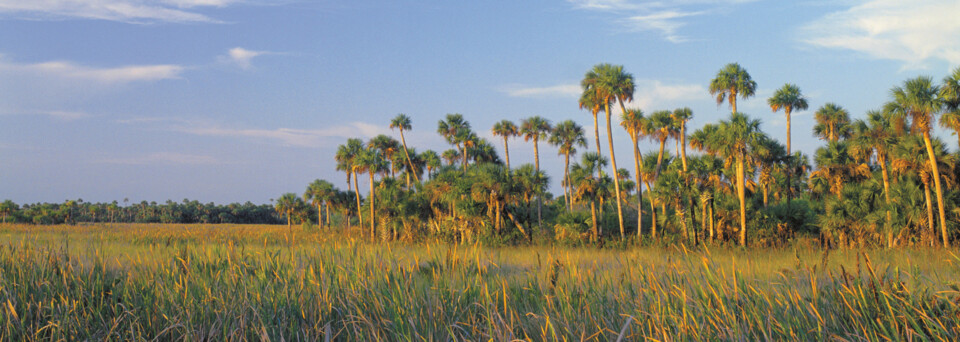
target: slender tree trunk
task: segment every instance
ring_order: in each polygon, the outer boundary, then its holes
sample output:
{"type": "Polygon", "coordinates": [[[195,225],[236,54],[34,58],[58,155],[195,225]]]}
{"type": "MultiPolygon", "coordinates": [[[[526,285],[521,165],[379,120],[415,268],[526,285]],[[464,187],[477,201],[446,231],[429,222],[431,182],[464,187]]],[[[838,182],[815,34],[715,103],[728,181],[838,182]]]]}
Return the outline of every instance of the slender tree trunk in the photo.
{"type": "MultiPolygon", "coordinates": [[[[414,180],[415,179],[417,183],[420,183],[420,179],[418,174],[415,172],[409,155],[405,141],[404,133],[402,128],[400,128],[400,133],[403,146],[404,152],[409,170],[408,174],[413,172],[414,176],[414,180]]],[[[408,182],[409,183],[409,179],[408,182]]],[[[409,188],[409,184],[408,185],[409,188]]]]}
{"type": "Polygon", "coordinates": [[[594,111],[593,113],[595,138],[596,148],[598,155],[602,155],[600,144],[599,134],[598,117],[598,111],[594,111]]]}
{"type": "Polygon", "coordinates": [[[940,225],[943,247],[948,248],[950,247],[949,238],[947,232],[946,219],[940,175],[931,141],[929,132],[924,132],[923,135],[924,140],[928,154],[930,165],[933,172],[934,181],[937,198],[939,214],[940,225]]]}
{"type": "Polygon", "coordinates": [[[885,202],[888,207],[886,211],[886,216],[887,222],[886,226],[887,234],[887,244],[888,248],[894,248],[894,241],[891,210],[889,208],[891,204],[890,189],[890,185],[886,160],[886,156],[884,154],[878,153],[878,161],[881,165],[882,177],[884,188],[885,202]]]}
{"type": "Polygon", "coordinates": [[[565,153],[564,181],[565,183],[564,189],[565,193],[565,199],[567,203],[567,209],[572,211],[572,186],[570,182],[569,175],[569,167],[570,153],[565,153]]]}
{"type": "MultiPolygon", "coordinates": [[[[931,195],[930,186],[929,182],[924,183],[924,187],[926,203],[927,210],[928,228],[928,234],[931,236],[935,236],[934,214],[933,209],[931,195]]],[[[931,245],[932,247],[932,240],[931,245]]]]}
{"type": "Polygon", "coordinates": [[[637,237],[638,239],[642,238],[642,189],[643,189],[641,180],[642,178],[640,164],[640,160],[642,160],[642,156],[639,150],[638,143],[638,139],[635,132],[631,132],[631,137],[633,142],[633,146],[635,161],[635,176],[637,187],[637,237]]]}
{"type": "Polygon", "coordinates": [[[359,175],[354,172],[353,176],[353,180],[356,198],[357,209],[358,219],[359,226],[362,233],[363,225],[362,210],[361,201],[359,193],[359,187],[357,179],[359,175]]]}
{"type": "Polygon", "coordinates": [[[685,137],[686,139],[685,128],[685,122],[681,124],[680,131],[680,147],[681,147],[680,151],[683,169],[684,173],[688,172],[687,162],[686,149],[686,142],[685,137]]]}
{"type": "Polygon", "coordinates": [[[622,211],[622,207],[621,190],[619,178],[617,174],[617,167],[614,149],[611,124],[611,115],[608,103],[605,108],[606,110],[606,123],[607,127],[608,141],[610,152],[612,171],[613,169],[612,175],[614,180],[618,218],[619,229],[620,229],[621,240],[625,240],[625,234],[622,211]]]}
{"type": "Polygon", "coordinates": [[[736,171],[737,177],[737,191],[740,204],[740,245],[745,248],[747,246],[746,241],[746,216],[745,193],[745,186],[744,163],[743,156],[737,156],[737,167],[736,171]]]}
{"type": "MultiPolygon", "coordinates": [[[[537,197],[537,211],[538,227],[538,231],[542,231],[542,196],[538,192],[537,197]]],[[[539,184],[540,176],[539,156],[538,145],[538,139],[534,137],[534,142],[536,174],[536,178],[539,184]]]]}
{"type": "Polygon", "coordinates": [[[790,203],[792,199],[792,185],[791,181],[792,165],[792,159],[793,157],[791,147],[791,117],[792,107],[787,106],[784,108],[786,116],[786,128],[787,130],[786,143],[788,162],[788,172],[786,172],[787,196],[787,211],[790,212],[790,203]]]}
{"type": "Polygon", "coordinates": [[[732,115],[733,114],[737,113],[737,102],[736,97],[737,95],[736,88],[731,88],[730,90],[729,97],[732,111],[732,115]]]}
{"type": "Polygon", "coordinates": [[[369,171],[370,189],[370,194],[369,198],[370,204],[370,215],[369,219],[370,223],[370,230],[371,238],[376,238],[376,223],[375,208],[374,173],[369,171]]]}
{"type": "Polygon", "coordinates": [[[318,211],[318,228],[321,229],[323,228],[323,220],[322,222],[323,216],[323,212],[320,204],[317,205],[318,211]]]}
{"type": "Polygon", "coordinates": [[[462,162],[462,170],[463,174],[466,174],[468,161],[466,148],[467,148],[466,144],[465,143],[462,149],[461,148],[462,162]]]}
{"type": "Polygon", "coordinates": [[[762,186],[762,190],[763,202],[764,209],[768,209],[768,185],[765,181],[762,186]]]}
{"type": "Polygon", "coordinates": [[[597,219],[596,203],[595,199],[590,201],[591,209],[592,223],[592,227],[594,235],[594,241],[599,241],[599,231],[597,219]]]}
{"type": "MultiPolygon", "coordinates": [[[[707,221],[708,219],[707,212],[708,214],[708,202],[710,201],[702,197],[701,200],[701,228],[705,233],[709,232],[709,229],[707,221]]],[[[710,232],[710,237],[712,240],[712,232],[710,232]]]]}
{"type": "Polygon", "coordinates": [[[510,157],[508,145],[508,138],[505,134],[504,139],[505,158],[506,162],[506,167],[508,171],[511,170],[510,165],[510,157]]]}
{"type": "MultiPolygon", "coordinates": [[[[651,235],[652,239],[656,240],[657,238],[657,224],[656,205],[655,200],[653,196],[650,197],[651,211],[651,220],[652,218],[651,235]]],[[[648,185],[648,190],[650,187],[648,183],[648,185]]]]}

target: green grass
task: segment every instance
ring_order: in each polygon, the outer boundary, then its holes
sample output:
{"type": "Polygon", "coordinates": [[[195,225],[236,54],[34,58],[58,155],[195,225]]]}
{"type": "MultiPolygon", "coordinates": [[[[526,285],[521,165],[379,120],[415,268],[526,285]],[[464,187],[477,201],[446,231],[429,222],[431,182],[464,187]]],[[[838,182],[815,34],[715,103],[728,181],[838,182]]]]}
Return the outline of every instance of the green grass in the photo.
{"type": "Polygon", "coordinates": [[[809,247],[745,252],[725,249],[700,250],[640,248],[621,251],[540,246],[500,248],[438,244],[377,244],[365,242],[348,233],[303,232],[296,226],[290,236],[286,226],[129,225],[75,226],[0,225],[0,340],[322,340],[328,337],[337,340],[618,340],[861,340],[956,340],[960,335],[957,259],[947,250],[840,250],[826,254],[809,247]]]}

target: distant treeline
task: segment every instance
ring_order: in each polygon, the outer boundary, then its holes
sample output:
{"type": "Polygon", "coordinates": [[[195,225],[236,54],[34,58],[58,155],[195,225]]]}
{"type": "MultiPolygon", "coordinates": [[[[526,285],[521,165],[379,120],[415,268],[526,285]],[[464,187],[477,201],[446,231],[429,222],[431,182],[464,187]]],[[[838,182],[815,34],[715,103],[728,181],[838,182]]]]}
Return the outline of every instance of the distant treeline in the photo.
{"type": "Polygon", "coordinates": [[[8,199],[0,204],[0,214],[3,222],[31,223],[36,224],[71,224],[85,222],[148,223],[226,223],[249,224],[277,224],[282,223],[273,206],[268,204],[257,205],[250,202],[221,205],[185,199],[180,203],[169,200],[164,203],[142,201],[138,203],[119,203],[115,201],[108,203],[100,203],[86,202],[81,199],[68,200],[63,203],[40,203],[20,205],[8,199]]]}

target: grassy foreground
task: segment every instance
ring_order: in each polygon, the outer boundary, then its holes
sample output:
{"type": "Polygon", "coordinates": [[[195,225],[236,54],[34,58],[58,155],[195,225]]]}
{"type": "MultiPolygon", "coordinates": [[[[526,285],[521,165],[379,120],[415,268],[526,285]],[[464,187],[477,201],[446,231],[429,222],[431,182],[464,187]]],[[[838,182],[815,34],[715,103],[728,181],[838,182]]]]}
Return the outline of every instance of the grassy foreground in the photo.
{"type": "Polygon", "coordinates": [[[204,226],[127,224],[82,226],[0,225],[0,340],[326,340],[590,340],[887,340],[957,340],[960,336],[959,260],[947,250],[835,251],[828,254],[806,247],[756,252],[641,248],[622,251],[544,247],[490,248],[475,246],[376,244],[358,241],[348,234],[294,231],[291,237],[284,226],[204,226]]]}

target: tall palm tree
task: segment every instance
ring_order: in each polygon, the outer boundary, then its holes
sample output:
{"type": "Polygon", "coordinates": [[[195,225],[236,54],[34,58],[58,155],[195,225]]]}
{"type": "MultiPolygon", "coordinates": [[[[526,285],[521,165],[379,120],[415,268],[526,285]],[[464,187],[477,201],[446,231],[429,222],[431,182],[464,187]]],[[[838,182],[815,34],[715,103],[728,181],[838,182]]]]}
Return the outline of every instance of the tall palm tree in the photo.
{"type": "Polygon", "coordinates": [[[570,155],[577,153],[576,146],[585,147],[587,146],[583,128],[572,120],[566,120],[556,125],[553,130],[549,139],[549,143],[558,147],[559,154],[565,156],[564,177],[564,184],[565,200],[568,210],[572,210],[572,187],[569,176],[569,169],[570,155]]]}
{"type": "Polygon", "coordinates": [[[642,184],[642,170],[640,165],[643,158],[639,148],[638,142],[644,135],[644,127],[646,124],[646,119],[640,109],[630,109],[621,114],[621,125],[630,135],[633,144],[633,148],[635,164],[635,180],[637,188],[637,238],[642,237],[642,195],[643,189],[642,184]]]}
{"type": "Polygon", "coordinates": [[[846,139],[850,137],[851,133],[851,128],[849,114],[846,109],[834,103],[826,103],[815,112],[815,119],[817,123],[814,127],[814,131],[815,135],[826,141],[835,142],[841,139],[846,139]]]}
{"type": "Polygon", "coordinates": [[[357,161],[357,157],[365,148],[362,140],[355,138],[349,138],[346,145],[339,145],[336,156],[338,164],[337,166],[338,170],[345,170],[347,173],[348,193],[350,190],[350,179],[353,178],[353,187],[356,199],[357,213],[360,227],[363,228],[363,216],[361,212],[361,200],[359,192],[357,176],[357,171],[359,167],[357,161]]]}
{"type": "Polygon", "coordinates": [[[393,138],[386,135],[380,134],[371,139],[367,144],[369,148],[373,148],[379,151],[385,162],[389,164],[389,167],[384,170],[385,174],[387,171],[392,179],[397,169],[395,163],[390,162],[394,160],[401,147],[400,143],[393,138]]]}
{"type": "Polygon", "coordinates": [[[740,206],[740,234],[739,238],[741,246],[746,247],[746,202],[745,185],[747,178],[745,171],[747,160],[755,155],[755,151],[762,135],[759,128],[760,121],[749,117],[741,113],[733,113],[728,120],[722,120],[717,126],[716,134],[710,142],[712,149],[716,151],[726,159],[726,163],[735,163],[736,171],[735,181],[737,194],[740,206]]]}
{"type": "Polygon", "coordinates": [[[903,86],[894,87],[891,91],[893,100],[885,105],[885,109],[901,117],[909,117],[911,122],[911,131],[920,133],[925,143],[929,161],[932,170],[937,198],[941,232],[944,247],[950,246],[946,223],[945,207],[939,169],[936,160],[930,132],[936,119],[936,115],[942,111],[944,101],[939,95],[939,87],[935,85],[930,77],[923,76],[905,81],[903,86]]]}
{"type": "Polygon", "coordinates": [[[601,234],[597,218],[597,203],[605,197],[609,196],[608,186],[611,178],[602,172],[602,168],[606,166],[607,159],[597,153],[591,152],[587,152],[582,154],[580,163],[575,163],[570,173],[572,182],[576,185],[573,197],[580,201],[589,200],[591,209],[593,240],[598,242],[601,234]]]}
{"type": "MultiPolygon", "coordinates": [[[[619,102],[622,112],[626,111],[624,103],[632,101],[635,85],[632,75],[624,71],[622,65],[598,64],[588,71],[581,83],[584,92],[593,92],[596,100],[603,104],[606,115],[606,122],[612,172],[615,176],[618,169],[614,149],[612,132],[610,104],[615,101],[619,102]]],[[[617,204],[618,222],[622,238],[625,238],[625,233],[623,219],[621,191],[619,177],[613,177],[617,204]]]]}
{"type": "Polygon", "coordinates": [[[791,142],[791,115],[794,110],[800,111],[808,109],[808,105],[806,97],[802,94],[798,86],[791,84],[785,84],[772,95],[768,100],[768,104],[773,112],[783,110],[787,118],[786,125],[787,131],[786,146],[788,155],[792,155],[791,142]]]}
{"type": "MultiPolygon", "coordinates": [[[[414,169],[411,160],[407,147],[404,134],[404,130],[411,130],[412,128],[410,118],[406,115],[401,113],[392,119],[389,127],[392,129],[398,129],[400,133],[402,145],[406,159],[408,167],[412,170],[414,169]]],[[[414,172],[414,177],[416,182],[420,183],[419,175],[414,172]]]]}
{"type": "MultiPolygon", "coordinates": [[[[855,134],[851,148],[853,154],[868,157],[875,156],[881,170],[885,201],[888,207],[892,204],[890,193],[890,181],[888,167],[888,162],[891,148],[897,143],[897,135],[894,129],[894,118],[888,113],[870,110],[867,114],[867,121],[857,119],[853,125],[855,134]]],[[[888,247],[893,247],[893,232],[892,227],[887,227],[887,241],[888,247]]],[[[892,212],[886,209],[887,222],[892,223],[892,212]]]]}
{"type": "MultiPolygon", "coordinates": [[[[546,139],[551,131],[551,127],[549,121],[539,116],[534,116],[521,121],[520,132],[526,141],[534,140],[535,164],[537,175],[540,171],[538,143],[540,139],[546,139]]],[[[538,223],[539,227],[542,223],[542,198],[538,195],[538,205],[537,209],[538,223]]]]}
{"type": "Polygon", "coordinates": [[[309,185],[304,194],[304,200],[310,202],[312,205],[317,207],[318,213],[318,227],[322,229],[323,227],[323,218],[324,214],[322,207],[325,205],[327,209],[326,212],[327,223],[329,224],[330,217],[329,212],[330,201],[335,197],[337,190],[335,189],[333,184],[325,180],[321,180],[317,179],[309,185]]]}
{"type": "MultiPolygon", "coordinates": [[[[935,230],[935,217],[930,192],[934,176],[929,160],[924,155],[926,151],[926,143],[921,136],[908,135],[900,138],[891,150],[891,172],[896,175],[911,175],[919,179],[924,189],[927,213],[926,215],[928,228],[933,235],[935,230]]],[[[946,153],[943,143],[938,140],[932,140],[937,168],[943,167],[949,169],[949,165],[956,163],[956,158],[946,153]]]]}
{"type": "Polygon", "coordinates": [[[744,99],[754,95],[756,90],[757,84],[751,77],[748,72],[737,63],[729,63],[721,69],[713,80],[709,83],[709,91],[711,95],[715,95],[718,106],[722,104],[725,100],[729,102],[733,113],[737,113],[737,95],[744,99]]]}
{"type": "Polygon", "coordinates": [[[462,159],[463,172],[466,173],[468,155],[466,152],[468,145],[472,142],[471,137],[473,135],[470,124],[464,119],[462,114],[454,113],[456,114],[447,114],[445,120],[438,121],[438,128],[437,132],[443,136],[450,144],[456,147],[462,159]]]}
{"type": "Polygon", "coordinates": [[[813,186],[819,183],[825,184],[825,187],[840,200],[842,200],[844,186],[852,181],[865,178],[870,175],[870,171],[869,166],[863,163],[857,163],[851,155],[848,142],[844,141],[830,141],[828,145],[817,149],[814,160],[817,165],[817,170],[811,173],[810,181],[813,186]]]}
{"type": "MultiPolygon", "coordinates": [[[[788,156],[792,156],[791,137],[791,115],[794,110],[804,110],[808,109],[808,105],[807,100],[801,92],[798,86],[788,83],[783,86],[774,93],[768,100],[768,104],[773,112],[783,110],[786,116],[786,127],[787,131],[786,140],[786,151],[788,156]]],[[[788,187],[787,195],[788,205],[792,197],[792,188],[788,187]]],[[[791,184],[789,172],[787,174],[787,184],[791,184]]]]}
{"type": "Polygon", "coordinates": [[[369,176],[370,193],[368,197],[370,210],[369,211],[370,215],[369,219],[370,223],[370,235],[373,239],[376,235],[375,195],[375,175],[384,171],[387,167],[385,160],[379,150],[370,148],[362,151],[357,155],[358,173],[367,173],[369,176]]]}
{"type": "Polygon", "coordinates": [[[496,136],[503,137],[506,165],[507,170],[510,170],[510,157],[508,143],[509,139],[520,135],[517,127],[512,121],[508,120],[502,120],[494,125],[492,129],[492,133],[496,136]]]}
{"type": "Polygon", "coordinates": [[[692,110],[688,107],[675,109],[671,114],[671,117],[673,121],[673,126],[677,129],[676,133],[679,138],[680,150],[676,152],[681,156],[683,171],[687,173],[686,139],[686,123],[691,120],[693,115],[692,110]]]}

